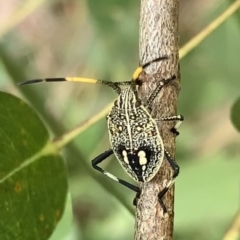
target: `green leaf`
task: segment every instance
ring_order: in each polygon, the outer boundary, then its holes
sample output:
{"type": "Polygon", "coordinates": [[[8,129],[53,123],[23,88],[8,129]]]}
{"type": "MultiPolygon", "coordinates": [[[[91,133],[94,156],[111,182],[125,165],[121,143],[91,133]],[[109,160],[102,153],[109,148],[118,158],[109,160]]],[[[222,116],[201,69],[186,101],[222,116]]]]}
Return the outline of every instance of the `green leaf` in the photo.
{"type": "Polygon", "coordinates": [[[66,172],[63,160],[56,152],[49,140],[49,135],[45,127],[34,111],[21,100],[7,93],[0,93],[0,157],[0,194],[1,198],[0,205],[0,239],[17,239],[19,240],[46,239],[50,236],[60,219],[64,210],[67,188],[66,172]]]}
{"type": "Polygon", "coordinates": [[[233,124],[238,131],[240,131],[240,98],[238,98],[233,105],[231,111],[231,120],[233,124]]]}

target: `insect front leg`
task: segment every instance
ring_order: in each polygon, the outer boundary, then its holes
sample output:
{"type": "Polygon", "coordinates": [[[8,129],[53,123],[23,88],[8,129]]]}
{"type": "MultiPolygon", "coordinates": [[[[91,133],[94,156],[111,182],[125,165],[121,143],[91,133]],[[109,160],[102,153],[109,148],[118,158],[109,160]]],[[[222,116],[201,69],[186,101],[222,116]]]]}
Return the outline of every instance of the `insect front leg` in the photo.
{"type": "Polygon", "coordinates": [[[167,192],[170,187],[174,184],[175,180],[179,173],[179,169],[180,169],[176,162],[175,161],[168,152],[168,151],[164,150],[166,158],[173,170],[173,174],[172,178],[167,184],[162,191],[158,194],[158,198],[159,202],[163,209],[164,213],[168,212],[167,211],[166,207],[162,199],[163,199],[164,196],[167,192]]]}
{"type": "Polygon", "coordinates": [[[175,75],[167,79],[164,79],[160,81],[159,82],[155,89],[150,96],[147,102],[145,107],[149,109],[151,109],[151,107],[150,107],[152,104],[154,100],[164,85],[168,84],[171,81],[176,79],[176,76],[175,75]]]}
{"type": "Polygon", "coordinates": [[[113,150],[111,149],[109,149],[92,160],[92,167],[97,170],[99,171],[108,177],[117,182],[134,191],[138,193],[137,194],[141,191],[140,190],[138,187],[131,184],[123,180],[118,178],[112,174],[101,168],[97,165],[99,164],[113,154],[113,150]]]}

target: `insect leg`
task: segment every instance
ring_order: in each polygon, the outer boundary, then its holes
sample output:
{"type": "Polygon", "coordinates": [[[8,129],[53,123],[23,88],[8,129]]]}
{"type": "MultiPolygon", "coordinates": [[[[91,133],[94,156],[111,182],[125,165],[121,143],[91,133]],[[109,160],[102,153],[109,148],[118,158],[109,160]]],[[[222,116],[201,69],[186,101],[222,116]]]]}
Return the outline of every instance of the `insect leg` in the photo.
{"type": "Polygon", "coordinates": [[[181,124],[183,122],[184,118],[182,115],[176,115],[178,116],[165,117],[159,118],[161,119],[156,119],[156,121],[177,121],[175,125],[171,130],[171,131],[177,135],[179,135],[179,131],[178,133],[177,129],[181,124]]]}
{"type": "Polygon", "coordinates": [[[162,207],[164,212],[168,212],[167,211],[166,207],[162,200],[164,196],[167,192],[170,187],[174,184],[176,176],[177,177],[179,173],[179,167],[175,161],[170,155],[168,152],[169,151],[164,150],[165,154],[167,160],[172,168],[174,172],[172,178],[164,188],[158,195],[158,199],[160,204],[162,207]]]}
{"type": "Polygon", "coordinates": [[[170,78],[161,80],[158,84],[156,88],[150,96],[146,104],[146,107],[149,108],[156,97],[158,93],[159,93],[163,86],[170,82],[171,81],[177,78],[176,77],[175,75],[170,78]]]}
{"type": "Polygon", "coordinates": [[[57,78],[52,78],[38,79],[28,80],[17,84],[20,85],[26,85],[35,83],[46,82],[65,82],[63,81],[70,82],[77,82],[86,83],[99,84],[106,85],[110,87],[118,94],[120,94],[121,90],[118,83],[102,80],[92,78],[76,77],[61,77],[57,78]]]}
{"type": "Polygon", "coordinates": [[[121,179],[120,179],[108,172],[96,165],[98,165],[99,164],[111,155],[113,154],[113,150],[111,149],[108,150],[98,156],[94,159],[92,161],[92,167],[97,170],[104,174],[108,177],[117,182],[134,191],[138,193],[141,190],[138,187],[131,184],[121,179]]]}

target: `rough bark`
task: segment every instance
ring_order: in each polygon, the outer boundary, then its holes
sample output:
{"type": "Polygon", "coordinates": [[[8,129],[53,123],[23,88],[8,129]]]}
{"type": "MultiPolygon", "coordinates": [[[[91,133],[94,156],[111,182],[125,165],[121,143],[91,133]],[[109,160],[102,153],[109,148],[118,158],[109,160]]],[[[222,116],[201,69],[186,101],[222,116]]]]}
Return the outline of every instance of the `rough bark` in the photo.
{"type": "MultiPolygon", "coordinates": [[[[178,78],[165,86],[158,95],[152,106],[152,116],[157,119],[163,117],[176,115],[176,106],[179,89],[179,82],[178,49],[178,24],[179,4],[179,0],[141,0],[140,27],[140,64],[146,63],[161,56],[169,56],[168,60],[163,61],[151,64],[147,69],[143,81],[143,85],[140,89],[141,98],[146,100],[155,87],[157,82],[164,78],[169,78],[175,74],[178,78]]],[[[137,203],[136,211],[135,240],[168,240],[172,239],[173,233],[174,205],[174,186],[168,191],[163,200],[167,208],[167,213],[164,214],[163,210],[160,205],[157,198],[158,194],[164,187],[171,178],[172,174],[172,170],[165,158],[159,172],[153,180],[141,186],[142,191],[141,196],[137,203]]],[[[169,130],[173,127],[174,123],[159,122],[159,130],[163,140],[165,148],[170,152],[173,157],[175,152],[175,135],[169,130]]]]}

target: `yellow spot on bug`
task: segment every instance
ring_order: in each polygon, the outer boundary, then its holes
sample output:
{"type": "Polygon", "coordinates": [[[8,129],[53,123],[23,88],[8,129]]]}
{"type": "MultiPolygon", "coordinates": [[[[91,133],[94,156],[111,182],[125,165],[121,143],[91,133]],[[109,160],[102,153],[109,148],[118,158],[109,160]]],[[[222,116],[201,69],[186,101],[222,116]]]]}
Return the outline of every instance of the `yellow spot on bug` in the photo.
{"type": "Polygon", "coordinates": [[[124,158],[124,163],[125,161],[128,165],[129,163],[129,161],[127,156],[127,152],[124,150],[123,149],[122,154],[124,158]]]}
{"type": "Polygon", "coordinates": [[[138,126],[136,129],[139,133],[140,132],[142,131],[142,128],[138,126]]]}
{"type": "Polygon", "coordinates": [[[138,152],[139,160],[139,164],[142,165],[146,165],[147,163],[146,153],[145,152],[141,150],[141,151],[138,152]]]}
{"type": "Polygon", "coordinates": [[[142,67],[138,67],[134,72],[132,78],[132,80],[137,80],[138,79],[140,74],[142,73],[143,69],[142,67]]]}
{"type": "Polygon", "coordinates": [[[14,187],[14,191],[17,193],[20,193],[22,190],[22,184],[18,182],[17,182],[14,187]]]}
{"type": "Polygon", "coordinates": [[[42,223],[45,219],[45,218],[43,214],[41,214],[39,218],[39,219],[42,223]]]}

